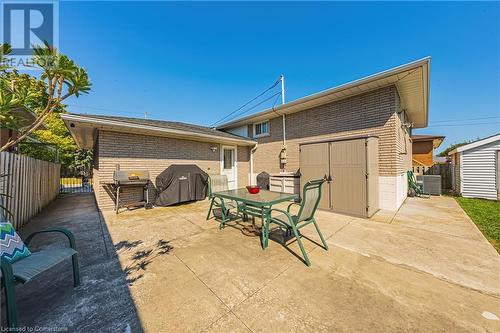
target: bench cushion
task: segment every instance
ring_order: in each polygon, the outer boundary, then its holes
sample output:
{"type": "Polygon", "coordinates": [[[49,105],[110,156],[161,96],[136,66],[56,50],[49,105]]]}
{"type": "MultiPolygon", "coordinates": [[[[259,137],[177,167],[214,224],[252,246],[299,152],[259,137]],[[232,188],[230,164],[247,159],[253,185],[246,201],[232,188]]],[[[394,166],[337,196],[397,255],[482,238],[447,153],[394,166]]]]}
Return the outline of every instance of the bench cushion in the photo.
{"type": "Polygon", "coordinates": [[[76,251],[70,248],[59,248],[55,249],[48,249],[33,253],[29,256],[13,263],[12,266],[13,273],[15,277],[23,282],[27,282],[39,274],[47,270],[66,259],[77,253],[76,251]]]}
{"type": "Polygon", "coordinates": [[[21,239],[17,233],[12,225],[8,222],[0,222],[0,257],[9,262],[13,263],[26,257],[30,255],[30,252],[28,248],[21,239]]]}

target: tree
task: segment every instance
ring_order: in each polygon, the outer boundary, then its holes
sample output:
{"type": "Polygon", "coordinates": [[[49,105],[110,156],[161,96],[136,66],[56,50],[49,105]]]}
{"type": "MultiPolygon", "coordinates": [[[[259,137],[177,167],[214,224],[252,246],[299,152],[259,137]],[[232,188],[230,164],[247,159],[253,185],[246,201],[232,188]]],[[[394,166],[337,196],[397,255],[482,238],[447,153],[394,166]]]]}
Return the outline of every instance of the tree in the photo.
{"type": "Polygon", "coordinates": [[[37,115],[34,122],[23,128],[18,128],[19,136],[15,139],[9,138],[8,142],[0,148],[0,152],[6,150],[22,141],[30,135],[56,111],[61,112],[64,108],[63,101],[72,96],[78,97],[82,94],[90,92],[91,84],[87,72],[66,56],[62,54],[45,42],[45,46],[38,46],[34,48],[33,60],[42,70],[42,74],[39,80],[29,76],[20,76],[16,71],[4,65],[5,56],[11,52],[11,47],[5,43],[0,46],[0,121],[12,127],[18,126],[11,112],[15,107],[24,106],[37,115]]]}
{"type": "Polygon", "coordinates": [[[453,150],[459,147],[467,144],[471,142],[472,141],[465,141],[453,144],[452,144],[449,146],[444,150],[440,153],[439,152],[438,156],[443,157],[449,156],[448,155],[448,153],[453,150]]]}

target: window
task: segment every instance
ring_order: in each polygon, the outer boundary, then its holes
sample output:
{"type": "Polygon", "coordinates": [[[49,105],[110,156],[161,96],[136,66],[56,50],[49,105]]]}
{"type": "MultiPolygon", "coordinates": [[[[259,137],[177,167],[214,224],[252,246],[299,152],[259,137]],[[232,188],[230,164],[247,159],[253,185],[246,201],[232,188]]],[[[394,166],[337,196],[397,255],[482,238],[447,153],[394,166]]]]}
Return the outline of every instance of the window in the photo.
{"type": "Polygon", "coordinates": [[[263,121],[265,122],[255,123],[254,126],[254,137],[258,137],[265,136],[269,135],[269,121],[263,121]]]}
{"type": "Polygon", "coordinates": [[[231,149],[224,149],[223,156],[223,168],[226,169],[232,169],[233,167],[233,152],[235,152],[231,149]]]}

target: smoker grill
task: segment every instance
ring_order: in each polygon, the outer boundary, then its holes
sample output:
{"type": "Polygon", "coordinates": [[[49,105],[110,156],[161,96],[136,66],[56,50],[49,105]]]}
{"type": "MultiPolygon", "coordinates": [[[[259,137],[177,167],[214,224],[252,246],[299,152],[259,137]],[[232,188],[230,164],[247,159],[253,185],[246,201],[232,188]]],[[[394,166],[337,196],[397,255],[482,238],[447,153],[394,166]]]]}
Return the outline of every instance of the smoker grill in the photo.
{"type": "Polygon", "coordinates": [[[118,213],[119,209],[123,207],[129,208],[143,206],[147,208],[149,204],[149,200],[148,185],[150,180],[148,171],[130,170],[115,170],[113,176],[115,191],[115,196],[116,200],[115,207],[116,213],[118,213]],[[138,187],[143,189],[142,194],[143,195],[142,200],[138,200],[125,202],[120,199],[120,194],[124,188],[138,188],[138,187]]]}

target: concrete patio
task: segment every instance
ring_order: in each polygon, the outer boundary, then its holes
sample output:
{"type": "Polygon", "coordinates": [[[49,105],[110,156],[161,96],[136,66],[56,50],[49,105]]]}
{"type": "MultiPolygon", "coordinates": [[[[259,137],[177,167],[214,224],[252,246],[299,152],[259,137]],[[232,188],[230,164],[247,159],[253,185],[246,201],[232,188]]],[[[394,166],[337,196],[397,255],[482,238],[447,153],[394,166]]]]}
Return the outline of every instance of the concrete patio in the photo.
{"type": "MultiPolygon", "coordinates": [[[[234,222],[221,231],[214,219],[206,221],[208,201],[150,210],[134,210],[115,215],[112,211],[99,216],[92,195],[71,195],[60,198],[22,230],[22,235],[49,226],[65,226],[76,234],[82,271],[82,286],[72,289],[70,263],[62,264],[26,286],[17,288],[20,322],[28,326],[66,328],[70,331],[91,332],[167,332],[190,331],[218,332],[279,331],[424,331],[500,331],[500,321],[485,319],[486,311],[500,316],[500,257],[451,197],[433,197],[429,199],[409,198],[397,214],[382,212],[368,220],[322,211],[317,212],[318,221],[330,247],[329,252],[305,238],[304,243],[313,265],[308,268],[302,263],[296,241],[285,247],[276,241],[271,241],[268,249],[262,251],[258,237],[248,236],[240,222],[234,222]]],[[[64,239],[40,237],[34,246],[64,246],[64,239]]],[[[313,241],[320,241],[311,226],[302,233],[313,241]]],[[[282,235],[275,234],[278,241],[282,235]]]]}

